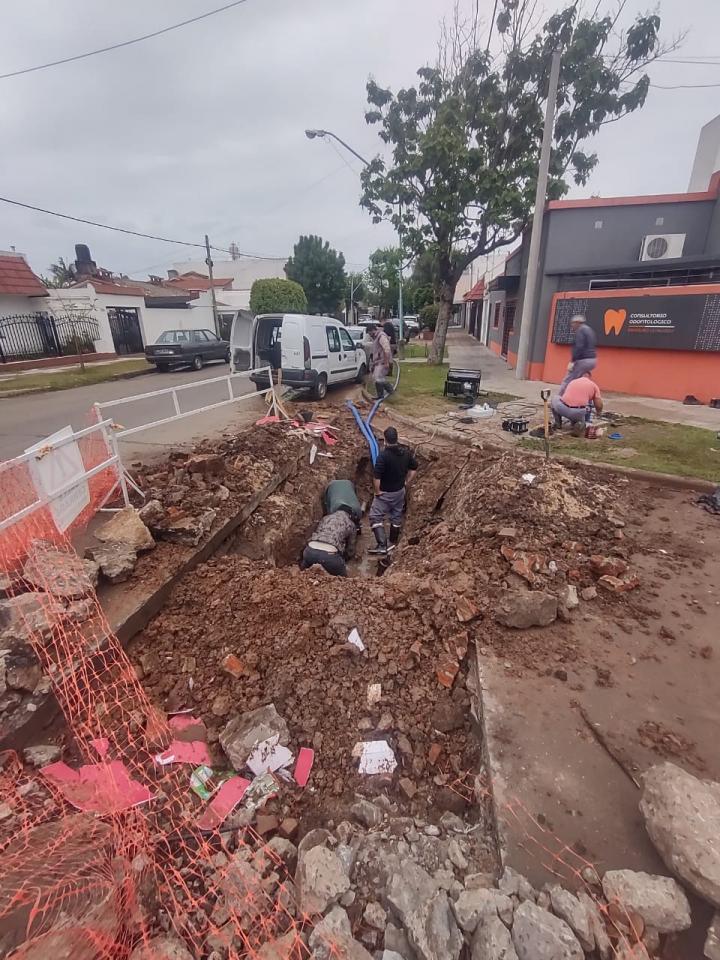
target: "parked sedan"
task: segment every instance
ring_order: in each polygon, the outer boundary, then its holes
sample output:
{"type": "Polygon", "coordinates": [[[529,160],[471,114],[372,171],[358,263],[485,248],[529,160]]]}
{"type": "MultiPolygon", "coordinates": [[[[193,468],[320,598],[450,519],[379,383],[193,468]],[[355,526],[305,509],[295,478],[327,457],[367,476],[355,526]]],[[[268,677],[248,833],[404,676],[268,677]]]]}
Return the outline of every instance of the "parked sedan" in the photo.
{"type": "Polygon", "coordinates": [[[147,363],[156,365],[158,372],[166,372],[171,368],[189,366],[199,371],[207,361],[219,361],[229,363],[230,357],[229,342],[221,339],[211,331],[203,329],[194,330],[168,330],[163,332],[155,344],[146,346],[145,351],[147,363]]]}

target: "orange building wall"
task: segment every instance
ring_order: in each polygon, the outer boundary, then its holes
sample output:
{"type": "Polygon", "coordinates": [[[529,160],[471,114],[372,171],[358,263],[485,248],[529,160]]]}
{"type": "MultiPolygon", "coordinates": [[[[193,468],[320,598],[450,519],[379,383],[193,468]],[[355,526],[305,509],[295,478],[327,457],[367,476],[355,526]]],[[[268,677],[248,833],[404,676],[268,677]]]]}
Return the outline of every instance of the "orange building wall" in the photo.
{"type": "MultiPolygon", "coordinates": [[[[720,396],[720,353],[639,349],[598,346],[598,363],[593,376],[602,390],[666,399],[682,400],[690,393],[703,403],[720,396]]],[[[544,362],[529,364],[528,377],[558,384],[564,377],[571,354],[571,347],[551,342],[555,305],[558,298],[586,298],[596,296],[650,294],[650,289],[644,288],[640,290],[588,291],[564,292],[553,297],[544,362]]],[[[662,295],[681,295],[685,293],[718,292],[717,286],[698,286],[685,288],[662,288],[662,295]]]]}

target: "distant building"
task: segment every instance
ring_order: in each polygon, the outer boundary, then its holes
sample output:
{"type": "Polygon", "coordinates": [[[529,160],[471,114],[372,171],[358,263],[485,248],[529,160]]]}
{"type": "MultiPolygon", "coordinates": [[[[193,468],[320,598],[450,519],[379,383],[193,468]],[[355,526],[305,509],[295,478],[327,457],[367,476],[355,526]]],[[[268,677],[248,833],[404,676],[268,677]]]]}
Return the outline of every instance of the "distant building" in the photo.
{"type": "Polygon", "coordinates": [[[688,187],[688,192],[701,192],[709,189],[713,174],[720,169],[720,114],[701,128],[690,180],[688,187]]]}

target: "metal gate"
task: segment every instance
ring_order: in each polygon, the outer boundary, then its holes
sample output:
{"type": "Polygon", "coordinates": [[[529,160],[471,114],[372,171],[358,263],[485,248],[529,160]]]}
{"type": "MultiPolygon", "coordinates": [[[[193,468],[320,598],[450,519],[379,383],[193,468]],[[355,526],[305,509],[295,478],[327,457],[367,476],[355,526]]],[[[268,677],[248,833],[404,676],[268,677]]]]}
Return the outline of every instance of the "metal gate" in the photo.
{"type": "Polygon", "coordinates": [[[107,314],[116,354],[126,354],[143,353],[144,347],[137,308],[107,307],[107,314]]]}
{"type": "Polygon", "coordinates": [[[100,339],[99,326],[97,321],[83,314],[63,314],[55,316],[43,313],[0,316],[0,362],[20,361],[95,352],[94,342],[100,339]]]}
{"type": "Polygon", "coordinates": [[[508,355],[509,341],[514,328],[514,323],[516,308],[516,300],[510,300],[505,303],[503,333],[502,337],[501,354],[504,358],[508,355]]]}

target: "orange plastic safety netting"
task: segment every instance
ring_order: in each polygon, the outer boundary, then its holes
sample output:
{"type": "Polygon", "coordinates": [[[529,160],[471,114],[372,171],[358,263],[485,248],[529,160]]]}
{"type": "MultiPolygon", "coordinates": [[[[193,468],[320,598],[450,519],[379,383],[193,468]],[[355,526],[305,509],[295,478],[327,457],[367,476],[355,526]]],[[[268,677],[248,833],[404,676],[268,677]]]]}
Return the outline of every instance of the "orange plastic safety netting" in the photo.
{"type": "MultiPolygon", "coordinates": [[[[166,930],[178,936],[192,957],[295,959],[310,956],[306,932],[313,920],[299,909],[292,880],[279,853],[250,828],[226,829],[220,816],[216,825],[207,825],[208,802],[189,789],[188,764],[158,762],[179,731],[151,704],[128,657],[113,632],[95,595],[89,597],[81,618],[69,615],[69,605],[52,597],[49,571],[47,584],[36,583],[33,610],[19,609],[9,633],[31,647],[62,711],[77,754],[77,765],[50,776],[27,770],[12,751],[0,756],[0,948],[26,960],[56,956],[96,960],[125,958],[166,930]]],[[[585,876],[593,865],[537,821],[517,798],[496,804],[498,816],[513,821],[526,838],[527,848],[552,875],[571,885],[587,886],[609,928],[621,931],[609,948],[616,953],[638,942],[642,933],[636,917],[617,905],[609,906],[596,897],[585,876]]],[[[66,536],[55,529],[52,516],[43,509],[24,517],[19,531],[0,539],[0,569],[15,570],[30,544],[39,539],[52,540],[72,559],[76,557],[66,536]]],[[[9,516],[29,495],[18,472],[10,486],[2,489],[0,515],[9,516]]],[[[475,803],[491,795],[488,786],[471,774],[455,781],[452,788],[475,803]]],[[[105,497],[115,479],[111,474],[98,485],[97,498],[105,497]]],[[[329,943],[330,956],[343,957],[342,948],[329,943]]],[[[95,452],[98,464],[106,454],[105,446],[95,452]]]]}

